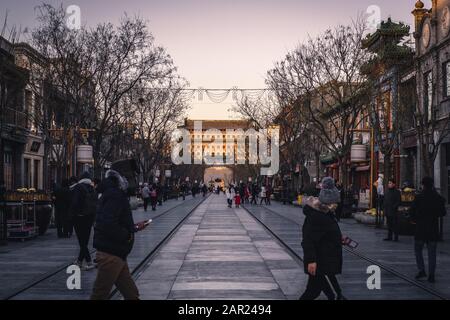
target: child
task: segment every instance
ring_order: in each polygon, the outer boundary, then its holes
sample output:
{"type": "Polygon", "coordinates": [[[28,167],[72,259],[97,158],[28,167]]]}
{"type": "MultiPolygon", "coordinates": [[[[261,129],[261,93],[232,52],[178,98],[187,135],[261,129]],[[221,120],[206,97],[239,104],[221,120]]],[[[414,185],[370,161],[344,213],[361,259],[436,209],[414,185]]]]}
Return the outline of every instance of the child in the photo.
{"type": "Polygon", "coordinates": [[[238,192],[235,196],[235,202],[236,208],[239,208],[240,207],[241,199],[240,195],[238,192]]]}

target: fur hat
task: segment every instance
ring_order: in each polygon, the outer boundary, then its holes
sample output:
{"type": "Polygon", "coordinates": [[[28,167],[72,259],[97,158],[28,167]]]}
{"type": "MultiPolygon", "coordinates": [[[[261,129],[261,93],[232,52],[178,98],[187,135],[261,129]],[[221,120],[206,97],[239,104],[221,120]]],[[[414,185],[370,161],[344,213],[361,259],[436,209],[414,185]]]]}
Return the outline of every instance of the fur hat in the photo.
{"type": "Polygon", "coordinates": [[[333,178],[329,177],[325,177],[322,181],[321,186],[323,187],[322,188],[319,195],[319,200],[322,204],[327,205],[336,204],[341,202],[341,198],[339,190],[336,188],[335,183],[333,178]]]}
{"type": "Polygon", "coordinates": [[[105,175],[105,178],[116,178],[119,184],[119,188],[124,191],[127,191],[128,187],[128,182],[125,177],[121,176],[117,171],[113,170],[108,170],[105,175]]]}

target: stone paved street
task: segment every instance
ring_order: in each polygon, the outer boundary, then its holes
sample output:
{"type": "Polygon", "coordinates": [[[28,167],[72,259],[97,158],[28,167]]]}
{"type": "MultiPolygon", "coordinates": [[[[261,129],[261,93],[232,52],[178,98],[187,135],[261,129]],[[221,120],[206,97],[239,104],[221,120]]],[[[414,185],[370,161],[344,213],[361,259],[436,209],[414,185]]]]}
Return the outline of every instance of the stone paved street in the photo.
{"type": "Polygon", "coordinates": [[[213,195],[201,205],[169,242],[158,254],[152,262],[140,276],[137,283],[143,299],[297,299],[306,279],[300,263],[295,259],[252,217],[243,209],[230,209],[226,207],[226,199],[222,196],[213,195]]]}
{"type": "MultiPolygon", "coordinates": [[[[75,235],[70,239],[56,239],[55,230],[51,229],[47,235],[25,243],[11,243],[6,247],[0,248],[0,295],[6,297],[21,287],[60,267],[64,267],[75,260],[78,254],[78,245],[75,235]]],[[[134,248],[128,260],[131,269],[138,265],[159,243],[202,199],[198,197],[194,199],[187,197],[185,203],[180,200],[171,200],[167,202],[155,212],[148,211],[146,214],[141,207],[133,213],[136,222],[157,216],[165,212],[170,212],[154,220],[151,226],[142,233],[137,234],[134,248]]],[[[96,270],[82,272],[82,290],[71,291],[67,289],[66,284],[67,275],[64,270],[56,275],[18,296],[14,299],[54,299],[58,300],[73,299],[85,299],[89,298],[95,278],[96,270]]],[[[92,241],[88,247],[92,248],[92,241]]]]}
{"type": "MultiPolygon", "coordinates": [[[[384,242],[387,231],[364,225],[358,224],[354,219],[343,219],[340,225],[343,234],[349,236],[359,243],[358,252],[382,264],[394,269],[412,280],[417,272],[414,254],[413,237],[400,237],[400,242],[384,242]]],[[[343,290],[349,299],[435,299],[432,295],[383,270],[382,271],[382,290],[367,290],[366,281],[368,276],[366,272],[368,266],[372,264],[344,250],[344,266],[343,275],[339,277],[343,290]]],[[[248,209],[264,222],[285,242],[302,257],[303,254],[301,246],[301,227],[305,218],[300,207],[292,206],[286,206],[274,201],[270,207],[258,206],[247,206],[248,209]]],[[[438,244],[438,264],[435,284],[430,284],[426,281],[420,281],[421,284],[443,293],[446,297],[450,297],[450,228],[448,223],[445,223],[445,241],[438,244]]],[[[426,249],[423,256],[427,262],[426,249]]]]}

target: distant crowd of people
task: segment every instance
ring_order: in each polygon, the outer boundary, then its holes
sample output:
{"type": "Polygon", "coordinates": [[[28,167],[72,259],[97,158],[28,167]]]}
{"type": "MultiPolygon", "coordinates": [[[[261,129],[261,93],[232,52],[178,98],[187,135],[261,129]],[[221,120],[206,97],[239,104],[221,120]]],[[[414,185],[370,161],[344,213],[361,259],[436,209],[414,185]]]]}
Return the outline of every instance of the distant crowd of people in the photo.
{"type": "Polygon", "coordinates": [[[250,184],[246,184],[241,181],[238,185],[231,184],[225,189],[225,193],[227,198],[228,207],[232,208],[234,203],[236,208],[239,208],[241,204],[260,205],[264,204],[271,205],[271,197],[273,193],[272,187],[269,184],[260,186],[256,183],[250,184]]]}

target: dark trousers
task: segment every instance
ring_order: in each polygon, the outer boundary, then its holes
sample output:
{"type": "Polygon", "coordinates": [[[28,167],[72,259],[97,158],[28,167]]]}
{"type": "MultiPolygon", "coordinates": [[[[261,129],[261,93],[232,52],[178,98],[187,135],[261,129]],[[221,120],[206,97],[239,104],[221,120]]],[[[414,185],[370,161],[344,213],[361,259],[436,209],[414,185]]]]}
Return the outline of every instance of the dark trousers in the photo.
{"type": "Polygon", "coordinates": [[[252,196],[251,204],[253,204],[257,205],[257,196],[255,195],[252,196]]]}
{"type": "Polygon", "coordinates": [[[69,235],[69,230],[67,220],[67,212],[66,208],[56,208],[55,206],[55,222],[57,230],[57,234],[58,238],[68,237],[69,235]]]}
{"type": "Polygon", "coordinates": [[[98,270],[96,279],[94,285],[93,292],[91,296],[91,300],[107,300],[114,285],[116,286],[123,296],[125,300],[139,300],[139,292],[131,275],[127,262],[118,257],[102,252],[97,252],[96,256],[96,260],[98,264],[98,270]]]}
{"type": "Polygon", "coordinates": [[[78,261],[81,262],[84,260],[89,263],[91,259],[90,253],[88,247],[91,232],[93,224],[93,216],[76,216],[74,222],[75,232],[77,236],[80,248],[80,252],[78,257],[78,261]]]}
{"type": "Polygon", "coordinates": [[[145,198],[143,199],[144,203],[144,211],[147,211],[149,200],[150,202],[150,198],[146,197],[148,198],[145,198]]]}
{"type": "Polygon", "coordinates": [[[387,216],[388,234],[388,239],[393,239],[398,240],[398,214],[395,214],[387,216]]]}
{"type": "MultiPolygon", "coordinates": [[[[334,300],[335,296],[331,287],[329,283],[324,275],[319,275],[313,276],[309,275],[307,286],[305,291],[299,300],[314,300],[318,298],[323,291],[329,300],[334,300]]],[[[337,284],[337,279],[336,282],[337,284]]]]}
{"type": "Polygon", "coordinates": [[[384,195],[378,195],[377,200],[377,210],[376,223],[377,227],[381,227],[384,221],[384,219],[381,215],[381,211],[383,211],[384,207],[384,195]]]}
{"type": "Polygon", "coordinates": [[[432,277],[434,277],[436,268],[436,258],[437,246],[437,242],[433,242],[429,241],[427,242],[419,240],[415,240],[415,253],[417,266],[419,270],[425,272],[425,267],[423,255],[423,249],[426,243],[427,247],[428,255],[428,268],[429,272],[428,275],[432,277]]]}
{"type": "Polygon", "coordinates": [[[266,198],[266,203],[267,205],[271,205],[271,201],[270,196],[269,194],[266,198]]]}
{"type": "Polygon", "coordinates": [[[152,197],[151,196],[150,201],[152,208],[153,211],[156,211],[156,207],[158,202],[158,199],[156,197],[152,197]]]}
{"type": "Polygon", "coordinates": [[[343,206],[342,202],[340,203],[339,203],[337,208],[336,211],[336,218],[339,223],[342,217],[343,210],[343,206]]]}

